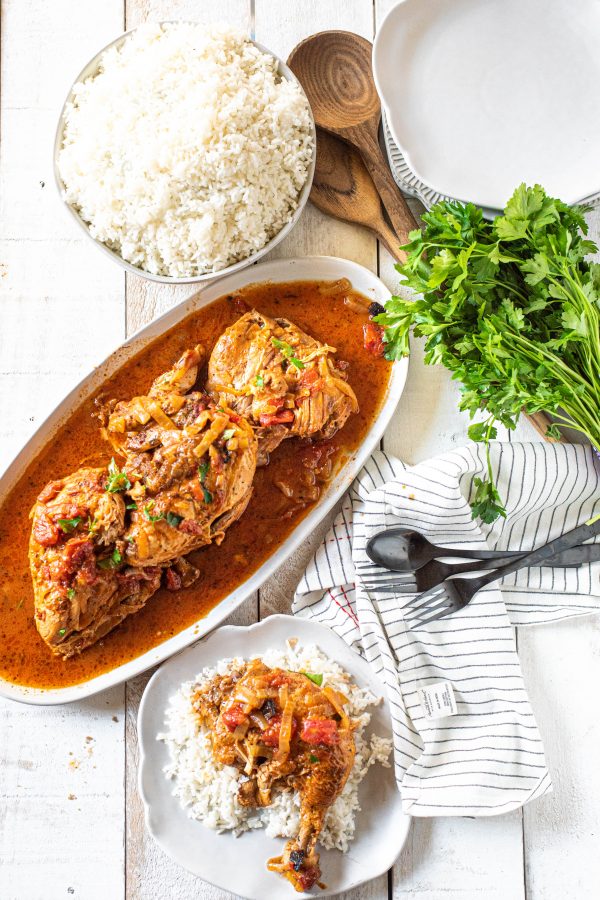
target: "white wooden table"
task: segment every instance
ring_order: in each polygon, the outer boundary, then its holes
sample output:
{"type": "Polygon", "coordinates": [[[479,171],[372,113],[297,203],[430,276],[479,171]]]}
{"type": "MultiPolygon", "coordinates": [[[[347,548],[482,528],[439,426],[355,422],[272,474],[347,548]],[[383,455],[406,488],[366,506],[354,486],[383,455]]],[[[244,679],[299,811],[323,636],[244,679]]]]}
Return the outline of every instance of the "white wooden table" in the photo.
{"type": "MultiPolygon", "coordinates": [[[[93,54],[122,31],[149,19],[219,20],[237,24],[284,58],[298,41],[310,33],[329,28],[350,29],[369,38],[394,0],[52,0],[4,0],[2,8],[2,64],[0,281],[0,468],[7,464],[44,415],[75,382],[128,334],[191,292],[154,285],[124,274],[82,238],[58,202],[52,179],[52,141],[59,108],[74,76],[93,54]]],[[[136,784],[136,712],[148,674],[80,704],[46,710],[0,701],[0,900],[62,900],[71,896],[85,900],[224,900],[228,896],[176,867],[146,836],[136,784]]],[[[520,657],[554,778],[555,792],[522,811],[486,820],[448,819],[416,820],[397,866],[387,875],[348,895],[345,900],[523,900],[584,900],[597,896],[600,883],[600,777],[598,765],[600,737],[600,626],[597,618],[519,632],[520,657]]],[[[415,351],[407,388],[383,446],[412,463],[464,442],[467,422],[456,411],[456,390],[443,370],[426,369],[415,351]]],[[[328,219],[310,207],[277,255],[329,254],[348,257],[378,272],[391,288],[397,283],[390,257],[366,231],[328,219]]],[[[289,608],[293,588],[320,535],[316,535],[232,620],[245,623],[289,608]]],[[[537,439],[526,423],[517,437],[537,439]]],[[[272,898],[290,894],[276,885],[272,898]]]]}

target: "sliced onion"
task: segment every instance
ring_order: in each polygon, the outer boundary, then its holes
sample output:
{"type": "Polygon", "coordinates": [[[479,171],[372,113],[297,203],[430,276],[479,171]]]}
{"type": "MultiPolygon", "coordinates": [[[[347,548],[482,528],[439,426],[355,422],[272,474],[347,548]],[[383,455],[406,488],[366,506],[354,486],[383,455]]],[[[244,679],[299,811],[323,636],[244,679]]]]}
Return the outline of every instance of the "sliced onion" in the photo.
{"type": "Polygon", "coordinates": [[[343,707],[343,704],[348,702],[348,698],[332,689],[330,686],[326,686],[322,689],[323,693],[340,716],[341,720],[341,724],[343,728],[348,728],[349,724],[349,719],[343,707]]]}
{"type": "Polygon", "coordinates": [[[251,713],[250,716],[251,721],[258,726],[261,730],[265,730],[268,726],[268,722],[263,713],[258,710],[251,713]]]}
{"type": "Polygon", "coordinates": [[[279,734],[278,756],[286,758],[289,755],[292,730],[292,725],[294,705],[293,699],[289,698],[286,703],[283,710],[282,719],[279,734]]]}

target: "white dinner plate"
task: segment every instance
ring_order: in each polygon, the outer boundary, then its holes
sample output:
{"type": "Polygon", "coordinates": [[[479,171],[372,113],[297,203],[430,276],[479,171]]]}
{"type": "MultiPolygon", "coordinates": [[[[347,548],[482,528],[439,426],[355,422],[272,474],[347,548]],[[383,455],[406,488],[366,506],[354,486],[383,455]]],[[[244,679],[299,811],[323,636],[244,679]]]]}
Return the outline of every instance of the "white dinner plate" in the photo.
{"type": "Polygon", "coordinates": [[[600,2],[592,0],[402,0],[385,18],[374,42],[373,65],[375,79],[393,137],[414,173],[435,192],[500,210],[521,182],[542,184],[548,192],[570,204],[585,200],[600,190],[600,50],[600,2]]]}
{"type": "Polygon", "coordinates": [[[366,733],[391,738],[391,717],[383,686],[366,662],[330,629],[317,623],[282,615],[275,615],[249,627],[224,626],[162,665],[148,683],[141,702],[138,718],[140,756],[138,779],[148,831],[163,850],[182,866],[213,885],[250,900],[293,900],[298,897],[328,897],[349,890],[387,871],[400,853],[410,828],[410,817],[403,813],[392,767],[373,766],[359,787],[360,810],[356,815],[356,835],[347,853],[320,849],[323,879],[328,889],[314,893],[298,893],[279,876],[266,870],[266,860],[281,851],[285,840],[269,838],[262,829],[246,832],[236,839],[231,832],[218,834],[190,818],[172,793],[173,783],[164,776],[163,769],[170,761],[166,743],[157,740],[157,734],[165,729],[165,713],[170,698],[184,682],[192,680],[206,666],[213,666],[220,659],[235,656],[249,657],[271,648],[285,649],[286,639],[296,637],[304,644],[314,644],[351,674],[357,684],[384,699],[380,705],[369,708],[372,718],[366,733]]]}
{"type": "MultiPolygon", "coordinates": [[[[405,358],[394,363],[383,403],[361,445],[338,470],[318,502],[263,564],[219,603],[204,617],[154,648],[111,670],[82,683],[62,688],[45,689],[22,686],[0,678],[0,696],[27,703],[47,705],[77,701],[129,679],[166,659],[216,627],[253,593],[313,532],[316,526],[344,494],[378,443],[391,419],[404,388],[409,361],[405,358]]],[[[99,360],[91,373],[76,386],[41,425],[0,478],[0,499],[7,494],[26,467],[52,437],[66,416],[97,389],[112,373],[146,344],[175,326],[196,310],[229,293],[258,282],[272,282],[349,279],[355,289],[370,299],[386,304],[391,292],[372,272],[357,263],[343,259],[322,256],[272,260],[217,279],[199,293],[195,293],[128,339],[104,361],[99,360]]]]}

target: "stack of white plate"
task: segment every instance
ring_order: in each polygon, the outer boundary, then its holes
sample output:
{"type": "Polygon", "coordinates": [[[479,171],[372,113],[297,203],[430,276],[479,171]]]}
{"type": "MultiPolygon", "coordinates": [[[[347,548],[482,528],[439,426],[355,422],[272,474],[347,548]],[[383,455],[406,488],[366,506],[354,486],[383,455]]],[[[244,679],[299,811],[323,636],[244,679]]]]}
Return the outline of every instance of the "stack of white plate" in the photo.
{"type": "Polygon", "coordinates": [[[423,201],[427,208],[444,197],[474,202],[493,214],[502,208],[520,182],[543,184],[547,192],[571,204],[600,202],[600,2],[594,0],[405,0],[392,9],[380,27],[374,43],[373,69],[384,112],[384,136],[392,172],[399,186],[423,201]]]}

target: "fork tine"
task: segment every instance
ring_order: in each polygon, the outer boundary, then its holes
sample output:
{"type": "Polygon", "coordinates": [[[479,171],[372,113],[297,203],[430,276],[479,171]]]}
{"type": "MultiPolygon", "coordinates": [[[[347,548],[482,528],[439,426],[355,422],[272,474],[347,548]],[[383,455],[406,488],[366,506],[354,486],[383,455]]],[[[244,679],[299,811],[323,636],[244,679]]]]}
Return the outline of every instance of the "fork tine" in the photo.
{"type": "Polygon", "coordinates": [[[393,585],[416,584],[416,578],[413,576],[408,576],[405,578],[393,578],[385,580],[380,580],[376,581],[368,580],[360,581],[366,588],[375,588],[393,585]]]}
{"type": "Polygon", "coordinates": [[[443,591],[437,593],[435,597],[427,598],[436,602],[431,603],[427,600],[423,603],[423,595],[419,595],[412,601],[408,604],[411,608],[405,617],[405,621],[412,621],[446,606],[451,602],[447,594],[443,591]],[[421,601],[417,607],[413,605],[415,601],[421,601]]]}
{"type": "Polygon", "coordinates": [[[379,581],[394,580],[399,580],[414,579],[416,574],[412,571],[400,572],[385,571],[380,573],[376,572],[365,573],[361,578],[367,578],[379,581]]]}
{"type": "Polygon", "coordinates": [[[404,583],[397,585],[372,587],[367,589],[369,593],[373,595],[414,593],[417,589],[416,583],[412,582],[408,583],[404,583]]]}
{"type": "Polygon", "coordinates": [[[436,612],[434,612],[426,618],[418,618],[412,621],[411,628],[421,626],[445,618],[457,610],[456,604],[451,603],[443,607],[436,612]]]}

